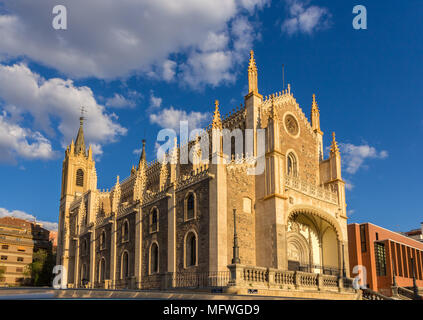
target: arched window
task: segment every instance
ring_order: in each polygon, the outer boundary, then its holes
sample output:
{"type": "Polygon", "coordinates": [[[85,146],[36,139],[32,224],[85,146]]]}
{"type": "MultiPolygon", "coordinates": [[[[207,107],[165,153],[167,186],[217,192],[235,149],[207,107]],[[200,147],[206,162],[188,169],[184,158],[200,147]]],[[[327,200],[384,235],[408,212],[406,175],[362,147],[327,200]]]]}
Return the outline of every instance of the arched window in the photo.
{"type": "Polygon", "coordinates": [[[158,210],[157,208],[153,208],[150,215],[150,233],[157,232],[159,227],[158,222],[158,210]]]}
{"type": "Polygon", "coordinates": [[[78,169],[76,173],[76,185],[79,186],[83,187],[84,185],[84,173],[82,169],[78,169]]]}
{"type": "Polygon", "coordinates": [[[106,238],[106,234],[104,230],[103,230],[100,237],[100,249],[105,249],[106,245],[105,246],[106,238]]]}
{"type": "Polygon", "coordinates": [[[297,160],[295,155],[292,152],[288,154],[287,159],[287,171],[288,175],[294,176],[295,178],[298,174],[297,167],[297,160]]]}
{"type": "Polygon", "coordinates": [[[126,220],[125,220],[122,226],[122,242],[130,241],[129,240],[129,222],[126,220]]]}
{"type": "Polygon", "coordinates": [[[186,220],[194,219],[195,217],[195,197],[193,193],[191,192],[190,192],[187,197],[186,200],[186,220]]]}
{"type": "Polygon", "coordinates": [[[186,267],[193,266],[197,265],[197,238],[195,233],[193,232],[189,232],[186,238],[185,243],[185,259],[186,259],[185,263],[186,267]]]}
{"type": "Polygon", "coordinates": [[[231,139],[231,158],[233,157],[235,160],[236,156],[236,140],[235,136],[232,136],[231,139]]]}
{"type": "Polygon", "coordinates": [[[129,277],[129,256],[127,251],[124,251],[122,255],[121,264],[121,279],[125,279],[129,277]]]}
{"type": "Polygon", "coordinates": [[[159,271],[159,251],[157,243],[154,242],[151,246],[150,251],[150,274],[158,273],[159,271]]]}

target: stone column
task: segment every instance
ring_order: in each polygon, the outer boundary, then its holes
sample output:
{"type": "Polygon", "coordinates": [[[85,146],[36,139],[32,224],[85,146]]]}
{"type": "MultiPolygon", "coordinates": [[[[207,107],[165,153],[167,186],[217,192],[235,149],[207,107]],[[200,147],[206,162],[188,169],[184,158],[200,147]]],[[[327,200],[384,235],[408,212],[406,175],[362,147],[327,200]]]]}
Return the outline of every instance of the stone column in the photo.
{"type": "Polygon", "coordinates": [[[78,287],[79,285],[79,237],[78,237],[74,240],[75,242],[75,254],[74,271],[74,287],[78,287]]]}
{"type": "Polygon", "coordinates": [[[90,268],[89,273],[90,287],[93,288],[94,288],[96,276],[95,270],[96,262],[96,258],[95,260],[96,254],[95,247],[96,239],[95,230],[91,230],[89,231],[90,235],[90,268]]]}
{"type": "Polygon", "coordinates": [[[116,262],[117,264],[116,257],[116,251],[117,231],[117,226],[116,217],[117,216],[113,215],[111,223],[112,223],[111,230],[111,243],[110,264],[110,273],[111,285],[112,289],[116,289],[116,262]]]}
{"type": "Polygon", "coordinates": [[[209,271],[226,271],[228,262],[227,227],[227,185],[226,166],[223,162],[223,154],[219,151],[212,154],[212,163],[210,166],[210,172],[213,178],[209,180],[209,261],[209,271]]]}
{"type": "Polygon", "coordinates": [[[168,263],[167,268],[168,276],[166,277],[168,280],[166,286],[170,287],[174,287],[173,279],[173,275],[176,271],[176,201],[175,186],[174,185],[169,189],[168,198],[168,218],[167,216],[168,224],[168,234],[167,255],[168,255],[167,259],[168,263]]]}
{"type": "Polygon", "coordinates": [[[142,211],[141,209],[139,204],[136,212],[135,225],[135,264],[134,268],[135,276],[135,288],[140,289],[142,280],[141,276],[142,272],[142,211]]]}

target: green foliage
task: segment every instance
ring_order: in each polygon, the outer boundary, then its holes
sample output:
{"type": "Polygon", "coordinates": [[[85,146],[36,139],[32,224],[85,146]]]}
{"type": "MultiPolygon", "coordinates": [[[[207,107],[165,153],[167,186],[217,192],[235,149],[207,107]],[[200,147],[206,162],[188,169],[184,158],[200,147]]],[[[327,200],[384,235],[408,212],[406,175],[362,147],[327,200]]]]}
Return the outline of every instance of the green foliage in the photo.
{"type": "Polygon", "coordinates": [[[25,272],[27,276],[31,278],[31,285],[38,286],[50,286],[52,281],[53,276],[52,271],[55,264],[55,256],[45,250],[41,249],[33,253],[33,262],[27,266],[27,268],[25,272]]]}

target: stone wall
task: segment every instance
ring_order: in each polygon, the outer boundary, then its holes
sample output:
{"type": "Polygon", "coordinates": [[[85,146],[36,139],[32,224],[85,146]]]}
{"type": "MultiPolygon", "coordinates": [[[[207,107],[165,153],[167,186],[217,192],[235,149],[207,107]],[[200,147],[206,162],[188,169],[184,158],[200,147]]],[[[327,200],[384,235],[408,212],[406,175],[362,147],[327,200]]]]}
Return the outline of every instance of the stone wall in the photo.
{"type": "Polygon", "coordinates": [[[227,212],[228,247],[228,264],[230,264],[233,256],[234,222],[233,209],[236,209],[237,229],[240,259],[243,264],[255,265],[256,261],[255,230],[255,176],[251,175],[247,175],[245,168],[240,170],[232,169],[233,170],[227,169],[227,181],[228,207],[227,212]],[[245,201],[247,202],[251,201],[250,210],[244,207],[244,199],[250,199],[245,201]]]}
{"type": "Polygon", "coordinates": [[[185,271],[184,264],[184,241],[186,234],[193,229],[198,236],[198,240],[197,244],[198,248],[198,266],[189,268],[190,271],[204,272],[208,271],[209,255],[209,185],[208,180],[204,180],[196,184],[183,189],[176,192],[176,265],[177,272],[181,272],[185,271]],[[184,209],[185,207],[184,201],[186,196],[189,192],[193,192],[195,194],[196,204],[196,219],[185,221],[184,209]]]}
{"type": "Polygon", "coordinates": [[[134,212],[118,218],[116,222],[117,226],[116,235],[117,235],[116,240],[116,279],[121,279],[121,268],[122,264],[121,262],[122,256],[125,250],[128,252],[129,258],[129,277],[133,276],[135,273],[135,219],[136,214],[134,212]],[[127,220],[129,223],[129,241],[125,242],[123,240],[123,236],[122,232],[124,223],[127,220]]]}
{"type": "Polygon", "coordinates": [[[159,273],[165,273],[167,270],[167,251],[168,237],[167,198],[162,199],[152,203],[142,208],[142,233],[143,237],[142,242],[142,268],[141,273],[143,278],[149,276],[150,247],[153,242],[157,242],[159,249],[159,273]],[[155,206],[158,210],[158,232],[150,233],[150,215],[151,211],[155,206]]]}
{"type": "Polygon", "coordinates": [[[110,279],[110,268],[111,256],[110,258],[111,250],[111,223],[106,223],[108,224],[104,225],[97,229],[95,233],[96,235],[95,251],[96,251],[95,259],[96,269],[95,267],[96,273],[96,277],[95,281],[97,281],[99,277],[98,276],[98,266],[101,259],[104,258],[105,260],[105,271],[104,275],[105,279],[110,279]],[[103,231],[105,231],[105,248],[103,249],[100,248],[100,237],[103,231]]]}

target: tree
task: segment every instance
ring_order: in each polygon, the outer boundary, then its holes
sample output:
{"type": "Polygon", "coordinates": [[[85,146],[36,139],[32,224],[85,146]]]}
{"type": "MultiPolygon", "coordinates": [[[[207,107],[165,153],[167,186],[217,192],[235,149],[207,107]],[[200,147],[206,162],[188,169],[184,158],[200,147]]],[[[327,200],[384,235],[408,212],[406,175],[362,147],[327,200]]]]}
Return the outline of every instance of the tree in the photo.
{"type": "Polygon", "coordinates": [[[35,286],[50,286],[53,276],[52,272],[55,262],[55,258],[52,253],[42,249],[40,249],[33,253],[33,262],[27,266],[26,274],[31,278],[31,284],[35,286]]]}

